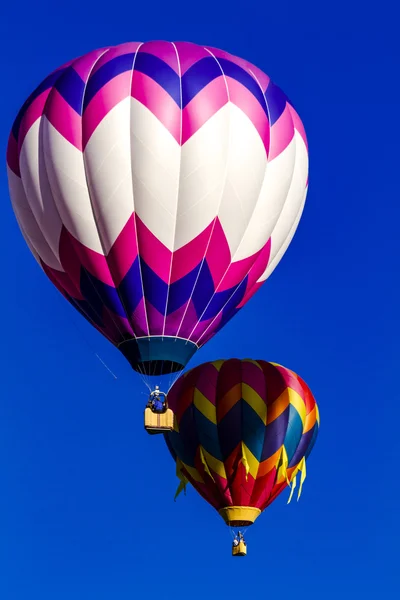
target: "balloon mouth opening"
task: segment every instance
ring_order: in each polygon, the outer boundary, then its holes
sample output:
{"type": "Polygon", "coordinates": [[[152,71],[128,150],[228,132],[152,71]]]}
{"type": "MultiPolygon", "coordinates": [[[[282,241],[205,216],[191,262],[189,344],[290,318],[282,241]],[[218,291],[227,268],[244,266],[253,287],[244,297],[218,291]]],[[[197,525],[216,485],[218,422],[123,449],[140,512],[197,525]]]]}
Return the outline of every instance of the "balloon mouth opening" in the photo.
{"type": "Polygon", "coordinates": [[[135,338],[123,341],[118,346],[118,348],[128,361],[134,370],[143,375],[152,376],[165,375],[182,371],[199,347],[192,341],[182,338],[170,336],[147,336],[145,337],[135,338]]]}
{"type": "Polygon", "coordinates": [[[151,361],[146,361],[136,364],[131,364],[133,369],[137,372],[143,375],[152,376],[166,375],[178,372],[184,369],[185,365],[177,362],[161,360],[155,360],[151,361]]]}
{"type": "Polygon", "coordinates": [[[219,510],[219,513],[222,517],[227,525],[234,527],[241,527],[248,526],[252,525],[257,518],[261,513],[260,509],[254,507],[236,506],[229,506],[219,510]]]}

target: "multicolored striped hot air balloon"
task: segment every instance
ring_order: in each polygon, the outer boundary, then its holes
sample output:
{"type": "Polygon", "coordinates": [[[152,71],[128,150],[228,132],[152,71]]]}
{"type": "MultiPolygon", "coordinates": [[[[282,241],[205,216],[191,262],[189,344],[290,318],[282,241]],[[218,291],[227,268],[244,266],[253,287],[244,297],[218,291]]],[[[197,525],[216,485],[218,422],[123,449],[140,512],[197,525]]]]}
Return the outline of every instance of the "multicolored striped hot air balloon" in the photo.
{"type": "Polygon", "coordinates": [[[299,115],[283,92],[258,67],[220,50],[191,44],[162,42],[132,43],[98,49],[70,62],[50,74],[25,101],[13,125],[7,152],[9,186],[13,207],[24,238],[41,267],[65,298],[124,354],[134,369],[147,375],[181,371],[197,349],[210,339],[249,299],[273,271],[287,249],[297,227],[304,205],[308,182],[308,157],[306,137],[299,115]]]}
{"type": "Polygon", "coordinates": [[[299,496],[306,474],[306,461],[315,443],[319,427],[319,414],[316,402],[310,390],[300,377],[285,367],[264,361],[231,359],[205,363],[183,374],[173,386],[168,396],[169,404],[175,415],[175,431],[165,435],[166,442],[177,463],[177,473],[182,482],[181,489],[188,480],[204,499],[216,509],[228,525],[234,527],[251,525],[260,514],[289,484],[294,492],[298,473],[300,475],[299,496]]]}

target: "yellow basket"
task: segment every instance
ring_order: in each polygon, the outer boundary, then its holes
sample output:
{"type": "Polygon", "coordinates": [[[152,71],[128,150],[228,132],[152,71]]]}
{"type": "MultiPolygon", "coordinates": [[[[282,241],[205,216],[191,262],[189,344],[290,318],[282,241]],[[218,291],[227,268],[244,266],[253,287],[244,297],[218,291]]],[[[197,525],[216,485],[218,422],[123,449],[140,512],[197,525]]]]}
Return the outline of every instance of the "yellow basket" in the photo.
{"type": "Polygon", "coordinates": [[[246,544],[242,541],[241,540],[237,546],[232,546],[232,556],[246,556],[247,554],[247,548],[246,544]]]}
{"type": "Polygon", "coordinates": [[[173,431],[174,427],[174,415],[171,409],[167,409],[164,413],[159,413],[153,412],[150,408],[146,408],[144,415],[144,423],[146,431],[150,434],[159,434],[164,433],[169,431],[173,431]]]}

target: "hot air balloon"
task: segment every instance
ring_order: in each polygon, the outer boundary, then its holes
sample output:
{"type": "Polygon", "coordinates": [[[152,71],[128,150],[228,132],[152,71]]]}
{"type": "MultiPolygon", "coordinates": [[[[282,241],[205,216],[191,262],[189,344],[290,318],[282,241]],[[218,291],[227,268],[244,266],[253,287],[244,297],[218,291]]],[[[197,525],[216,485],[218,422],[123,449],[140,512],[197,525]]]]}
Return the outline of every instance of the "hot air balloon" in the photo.
{"type": "Polygon", "coordinates": [[[292,103],[267,75],[248,62],[217,49],[190,44],[159,41],[144,43],[134,42],[95,50],[60,67],[44,79],[23,105],[13,125],[7,151],[8,179],[13,208],[24,238],[36,260],[64,297],[98,330],[120,350],[135,370],[145,376],[179,373],[201,345],[207,342],[251,297],[277,265],[293,237],[304,206],[308,182],[308,153],[304,128],[292,103]]]}
{"type": "MultiPolygon", "coordinates": [[[[311,391],[300,377],[285,367],[264,361],[230,359],[205,363],[181,375],[170,391],[168,399],[175,418],[175,430],[165,435],[168,447],[176,462],[178,476],[181,480],[180,491],[188,481],[206,501],[217,510],[226,523],[233,528],[250,526],[287,486],[291,487],[290,501],[299,477],[298,496],[301,492],[306,473],[306,461],[315,443],[319,427],[319,411],[311,391]]],[[[239,557],[247,552],[241,531],[232,553],[239,557]]]]}

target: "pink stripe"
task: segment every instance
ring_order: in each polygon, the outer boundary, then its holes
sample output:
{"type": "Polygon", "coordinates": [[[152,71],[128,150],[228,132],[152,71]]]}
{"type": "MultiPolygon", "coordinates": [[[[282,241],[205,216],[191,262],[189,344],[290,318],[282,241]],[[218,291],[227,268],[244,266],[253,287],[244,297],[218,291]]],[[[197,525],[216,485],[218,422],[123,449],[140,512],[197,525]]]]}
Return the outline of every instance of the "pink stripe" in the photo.
{"type": "Polygon", "coordinates": [[[266,387],[265,378],[263,370],[253,363],[244,361],[241,361],[241,378],[243,383],[248,385],[254,389],[262,399],[266,402],[266,387]]]}
{"type": "Polygon", "coordinates": [[[113,245],[107,257],[107,262],[115,285],[117,288],[131,267],[137,256],[138,251],[137,246],[136,234],[135,215],[132,214],[113,245]]]}
{"type": "Polygon", "coordinates": [[[231,263],[231,255],[228,243],[221,224],[218,218],[216,218],[215,223],[206,256],[206,261],[211,273],[215,288],[217,287],[225,273],[231,263]]]}
{"type": "Polygon", "coordinates": [[[202,395],[203,394],[215,407],[216,403],[216,398],[217,396],[216,391],[219,374],[212,363],[204,363],[201,370],[200,375],[196,382],[196,387],[202,395]]]}
{"type": "Polygon", "coordinates": [[[270,259],[271,247],[271,237],[258,255],[257,259],[248,274],[248,278],[245,295],[244,297],[238,306],[238,309],[244,306],[247,302],[261,286],[265,282],[257,283],[258,280],[265,271],[268,265],[270,259]]]}
{"type": "Polygon", "coordinates": [[[131,96],[136,99],[152,112],[164,126],[168,130],[178,143],[180,143],[180,133],[181,113],[180,109],[167,92],[158,84],[152,79],[146,75],[137,71],[133,71],[131,96]]]}
{"type": "Polygon", "coordinates": [[[308,151],[308,144],[306,134],[303,123],[302,122],[298,114],[295,110],[290,104],[289,108],[293,121],[294,128],[298,131],[302,138],[306,146],[306,147],[308,151]]]}
{"type": "Polygon", "coordinates": [[[11,131],[8,141],[6,159],[9,167],[16,175],[20,177],[19,159],[17,142],[12,132],[11,131]]]}
{"type": "Polygon", "coordinates": [[[221,77],[216,78],[198,93],[184,109],[182,112],[182,145],[189,139],[219,110],[229,101],[224,78],[221,74],[221,77]]]}
{"type": "Polygon", "coordinates": [[[126,54],[135,53],[141,44],[141,42],[128,42],[116,46],[107,48],[106,51],[101,58],[95,65],[92,70],[91,75],[95,73],[104,65],[109,62],[113,59],[119,56],[126,54]]]}
{"type": "Polygon", "coordinates": [[[73,282],[70,278],[67,273],[59,271],[48,266],[42,261],[41,262],[42,266],[46,274],[50,280],[64,296],[66,291],[66,293],[73,298],[77,300],[84,300],[80,290],[73,282]]]}
{"type": "Polygon", "coordinates": [[[188,321],[192,323],[192,327],[197,322],[198,318],[192,301],[189,301],[189,303],[186,303],[181,307],[172,313],[167,315],[165,325],[165,335],[170,335],[175,336],[179,334],[180,336],[180,330],[179,332],[180,325],[184,316],[188,321]]]}
{"type": "Polygon", "coordinates": [[[102,312],[103,322],[105,326],[105,330],[109,332],[113,332],[112,339],[117,343],[121,341],[127,337],[126,334],[130,336],[135,336],[134,332],[128,320],[128,319],[116,314],[107,307],[103,305],[102,312]]]}
{"type": "Polygon", "coordinates": [[[82,266],[94,276],[104,283],[115,288],[105,256],[86,247],[77,240],[63,227],[60,239],[60,261],[65,271],[70,275],[71,279],[79,285],[80,279],[80,268],[82,266]]]}
{"type": "Polygon", "coordinates": [[[51,87],[37,97],[31,104],[24,115],[21,122],[18,137],[18,152],[20,153],[23,142],[26,135],[34,123],[42,116],[45,106],[48,97],[51,90],[51,87]]]}
{"type": "Polygon", "coordinates": [[[230,101],[243,111],[243,112],[251,121],[258,132],[263,143],[268,156],[270,141],[270,127],[268,119],[265,112],[262,108],[260,104],[251,92],[247,88],[237,81],[229,77],[226,77],[230,97],[230,101]]]}
{"type": "Polygon", "coordinates": [[[181,75],[183,76],[195,63],[204,58],[209,58],[210,56],[209,52],[203,47],[192,43],[186,42],[176,42],[176,47],[178,52],[181,69],[181,75]]]}
{"type": "Polygon", "coordinates": [[[202,338],[204,333],[204,338],[207,334],[207,336],[211,337],[217,329],[222,319],[222,313],[219,313],[217,317],[208,319],[208,320],[198,323],[192,334],[190,336],[190,340],[202,345],[206,342],[202,338]]]}
{"type": "Polygon", "coordinates": [[[48,98],[45,108],[44,114],[59,133],[75,147],[82,152],[82,121],[80,116],[76,112],[61,95],[56,88],[53,88],[48,98]]]}
{"type": "Polygon", "coordinates": [[[139,53],[143,53],[142,52],[151,54],[161,59],[167,64],[179,75],[179,67],[176,50],[175,49],[173,43],[165,41],[151,41],[143,44],[139,50],[139,53]]]}
{"type": "Polygon", "coordinates": [[[201,261],[205,255],[211,232],[213,225],[212,221],[204,231],[200,233],[197,237],[181,248],[174,252],[171,272],[170,283],[173,283],[179,280],[193,270],[201,261]]]}
{"type": "Polygon", "coordinates": [[[292,116],[289,105],[286,103],[286,107],[282,114],[272,127],[270,135],[271,136],[270,149],[268,159],[271,161],[282,153],[288,146],[292,140],[294,135],[294,128],[292,116]]]}
{"type": "Polygon", "coordinates": [[[137,337],[150,335],[149,334],[146,318],[144,298],[142,298],[136,308],[130,319],[137,337]]]}
{"type": "Polygon", "coordinates": [[[80,282],[81,262],[77,255],[71,239],[71,235],[63,225],[60,235],[59,252],[60,262],[64,270],[77,289],[80,290],[80,282]]]}
{"type": "Polygon", "coordinates": [[[147,317],[149,328],[149,335],[160,335],[163,333],[164,321],[164,314],[161,314],[153,305],[146,301],[146,307],[147,317]]]}
{"type": "Polygon", "coordinates": [[[243,280],[249,272],[253,265],[257,257],[257,254],[254,255],[230,264],[228,269],[220,284],[218,286],[218,292],[220,292],[228,290],[239,285],[243,280]]]}
{"type": "Polygon", "coordinates": [[[302,397],[304,396],[304,392],[300,382],[294,374],[288,369],[284,367],[278,365],[274,368],[281,374],[284,380],[286,385],[296,392],[302,397]]]}
{"type": "Polygon", "coordinates": [[[171,253],[154,235],[139,218],[136,214],[136,222],[138,241],[138,248],[141,257],[145,262],[165,283],[169,283],[170,268],[172,257],[171,253]]]}
{"type": "Polygon", "coordinates": [[[82,123],[83,135],[83,147],[85,148],[90,138],[97,127],[104,118],[116,105],[129,96],[130,88],[131,72],[129,71],[118,75],[101,88],[90,102],[83,115],[82,123]]]}
{"type": "Polygon", "coordinates": [[[108,52],[106,47],[101,49],[97,49],[85,55],[80,57],[73,61],[72,66],[73,68],[80,77],[86,83],[92,70],[93,66],[101,55],[108,52]]]}

